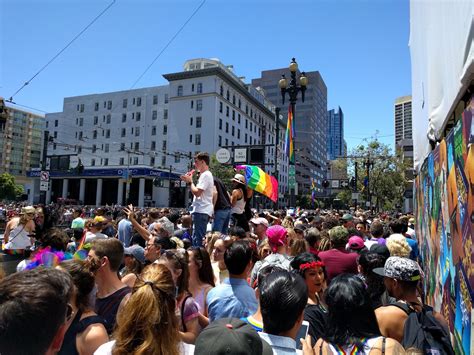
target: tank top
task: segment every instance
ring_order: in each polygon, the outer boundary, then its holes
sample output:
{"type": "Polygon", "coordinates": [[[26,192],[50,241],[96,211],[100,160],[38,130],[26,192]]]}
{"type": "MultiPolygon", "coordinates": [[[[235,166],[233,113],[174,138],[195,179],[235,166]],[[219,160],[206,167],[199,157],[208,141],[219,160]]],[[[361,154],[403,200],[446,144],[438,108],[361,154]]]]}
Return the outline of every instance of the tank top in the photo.
{"type": "Polygon", "coordinates": [[[380,337],[368,338],[364,338],[360,339],[361,343],[361,346],[353,345],[353,344],[342,346],[325,343],[326,345],[321,344],[319,347],[319,354],[322,354],[322,346],[327,347],[328,354],[343,354],[365,355],[369,354],[374,347],[378,340],[382,338],[383,339],[381,353],[385,355],[385,350],[386,338],[381,336],[380,337]]]}
{"type": "Polygon", "coordinates": [[[245,209],[245,205],[246,203],[244,197],[242,196],[241,198],[237,200],[235,204],[232,208],[231,213],[234,214],[243,214],[245,209]]]}
{"type": "Polygon", "coordinates": [[[19,224],[12,230],[11,231],[9,236],[9,240],[5,245],[5,249],[24,249],[31,246],[31,242],[29,236],[28,237],[29,232],[26,230],[26,226],[21,224],[19,224]]]}
{"type": "Polygon", "coordinates": [[[105,327],[105,322],[101,317],[97,316],[90,316],[85,318],[81,320],[82,312],[78,311],[73,321],[65,334],[64,338],[63,343],[59,352],[58,351],[58,355],[79,355],[76,345],[76,338],[78,334],[80,334],[87,329],[90,325],[95,324],[103,324],[105,327]]]}
{"type": "Polygon", "coordinates": [[[97,298],[95,304],[95,310],[97,314],[103,318],[105,322],[104,325],[106,329],[108,334],[111,334],[115,325],[116,321],[116,316],[121,302],[126,295],[131,292],[131,288],[127,286],[116,291],[112,294],[106,297],[102,298],[97,298]]]}

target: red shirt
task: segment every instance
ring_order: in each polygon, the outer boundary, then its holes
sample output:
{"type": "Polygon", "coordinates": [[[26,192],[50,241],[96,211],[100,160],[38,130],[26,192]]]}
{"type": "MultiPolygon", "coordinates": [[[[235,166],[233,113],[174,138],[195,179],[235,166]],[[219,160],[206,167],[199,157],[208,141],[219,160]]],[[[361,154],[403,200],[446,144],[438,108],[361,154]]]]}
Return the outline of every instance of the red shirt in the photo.
{"type": "Polygon", "coordinates": [[[349,252],[345,251],[343,247],[339,249],[331,249],[327,251],[321,251],[318,255],[325,264],[328,277],[328,283],[336,276],[343,273],[347,273],[358,274],[357,263],[358,253],[349,252]]]}

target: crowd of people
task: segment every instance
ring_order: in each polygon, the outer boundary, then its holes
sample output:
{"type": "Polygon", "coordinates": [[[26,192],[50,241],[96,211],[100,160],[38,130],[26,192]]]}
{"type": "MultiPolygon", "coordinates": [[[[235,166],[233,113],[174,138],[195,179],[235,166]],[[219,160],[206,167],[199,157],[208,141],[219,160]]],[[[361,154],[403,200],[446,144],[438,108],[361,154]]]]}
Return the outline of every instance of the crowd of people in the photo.
{"type": "Polygon", "coordinates": [[[419,263],[418,245],[412,216],[355,210],[349,211],[318,210],[297,212],[293,210],[249,211],[247,202],[251,197],[242,174],[234,177],[233,191],[228,193],[221,181],[213,177],[208,168],[208,155],[200,153],[196,157],[195,167],[201,175],[195,184],[192,171],[181,178],[188,183],[195,198],[190,212],[162,208],[138,209],[133,206],[95,209],[87,217],[83,207],[77,206],[63,210],[71,213],[68,228],[58,227],[58,221],[66,219],[51,206],[23,207],[8,219],[3,242],[3,273],[0,277],[0,354],[297,354],[394,354],[453,353],[446,322],[441,315],[423,303],[423,271],[419,263]],[[432,321],[431,333],[415,325],[414,319],[432,321]],[[409,334],[420,332],[415,340],[409,334]]]}

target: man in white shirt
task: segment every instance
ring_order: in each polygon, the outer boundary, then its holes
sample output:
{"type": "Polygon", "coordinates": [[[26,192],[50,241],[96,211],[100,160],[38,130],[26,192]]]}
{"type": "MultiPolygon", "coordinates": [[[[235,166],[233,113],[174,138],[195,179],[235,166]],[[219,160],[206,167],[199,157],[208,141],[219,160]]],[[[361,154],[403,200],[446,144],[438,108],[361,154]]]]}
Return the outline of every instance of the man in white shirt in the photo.
{"type": "Polygon", "coordinates": [[[193,175],[195,170],[192,170],[186,174],[181,176],[181,179],[190,185],[191,192],[194,196],[192,205],[193,229],[192,241],[194,246],[202,246],[203,239],[206,233],[206,229],[209,219],[213,214],[213,204],[212,200],[213,194],[214,180],[212,174],[209,170],[209,165],[210,161],[209,154],[204,152],[199,152],[194,159],[194,164],[196,169],[200,174],[197,185],[193,184],[193,175]]]}

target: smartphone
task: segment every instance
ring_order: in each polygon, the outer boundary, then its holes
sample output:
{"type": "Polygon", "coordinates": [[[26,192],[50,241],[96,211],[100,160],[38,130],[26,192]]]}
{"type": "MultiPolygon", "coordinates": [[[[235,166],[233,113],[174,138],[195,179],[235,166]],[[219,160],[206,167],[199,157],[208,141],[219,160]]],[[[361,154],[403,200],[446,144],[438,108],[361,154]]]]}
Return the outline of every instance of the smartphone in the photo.
{"type": "Polygon", "coordinates": [[[302,324],[296,336],[296,349],[301,350],[302,350],[302,345],[300,340],[301,338],[305,339],[308,333],[309,327],[309,322],[304,320],[303,320],[302,324]]]}

